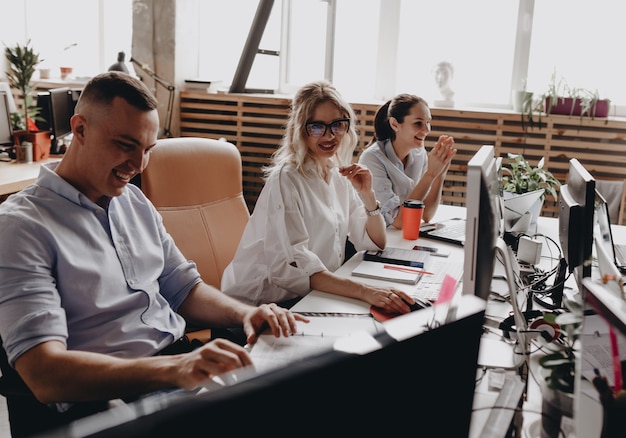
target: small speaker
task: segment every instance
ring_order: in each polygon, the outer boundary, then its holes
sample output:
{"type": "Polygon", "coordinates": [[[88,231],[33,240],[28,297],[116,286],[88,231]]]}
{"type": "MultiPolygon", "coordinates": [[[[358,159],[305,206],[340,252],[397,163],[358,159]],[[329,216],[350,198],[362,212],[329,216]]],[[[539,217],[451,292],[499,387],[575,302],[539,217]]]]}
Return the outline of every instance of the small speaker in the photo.
{"type": "Polygon", "coordinates": [[[540,263],[542,246],[542,243],[536,240],[530,238],[526,236],[522,236],[519,240],[517,253],[517,257],[519,261],[532,265],[536,265],[540,263]]]}

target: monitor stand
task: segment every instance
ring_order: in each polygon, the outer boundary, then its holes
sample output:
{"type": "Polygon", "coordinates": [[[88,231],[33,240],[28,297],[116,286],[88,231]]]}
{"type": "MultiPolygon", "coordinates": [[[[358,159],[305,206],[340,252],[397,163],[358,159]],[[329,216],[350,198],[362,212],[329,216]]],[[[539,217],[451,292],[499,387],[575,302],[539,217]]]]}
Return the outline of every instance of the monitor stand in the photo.
{"type": "Polygon", "coordinates": [[[479,366],[490,368],[518,369],[523,381],[527,382],[528,370],[527,356],[530,350],[530,340],[526,334],[527,322],[517,300],[518,288],[516,283],[515,258],[511,249],[500,236],[496,243],[495,254],[500,257],[504,266],[506,280],[513,313],[517,342],[508,342],[500,337],[496,338],[485,333],[481,340],[478,362],[479,366]]]}

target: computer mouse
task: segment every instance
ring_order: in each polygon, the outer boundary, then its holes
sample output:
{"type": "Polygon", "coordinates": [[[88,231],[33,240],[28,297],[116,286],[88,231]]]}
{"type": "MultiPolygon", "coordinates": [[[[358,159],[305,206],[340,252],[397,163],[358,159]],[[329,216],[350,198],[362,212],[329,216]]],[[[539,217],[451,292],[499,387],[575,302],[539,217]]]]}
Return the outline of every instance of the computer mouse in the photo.
{"type": "Polygon", "coordinates": [[[411,312],[422,309],[428,307],[432,305],[429,301],[419,298],[413,297],[415,303],[411,304],[405,301],[405,302],[409,307],[411,311],[411,312]]]}

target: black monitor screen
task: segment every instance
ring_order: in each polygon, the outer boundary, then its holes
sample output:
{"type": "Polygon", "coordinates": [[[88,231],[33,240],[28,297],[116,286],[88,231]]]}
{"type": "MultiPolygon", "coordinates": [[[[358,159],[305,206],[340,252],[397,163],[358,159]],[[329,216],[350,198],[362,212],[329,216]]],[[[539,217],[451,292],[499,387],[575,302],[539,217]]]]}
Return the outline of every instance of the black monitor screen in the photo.
{"type": "Polygon", "coordinates": [[[12,132],[11,125],[10,113],[8,107],[8,100],[5,92],[0,91],[0,146],[10,146],[14,144],[12,132]]]}
{"type": "Polygon", "coordinates": [[[229,436],[268,434],[272,435],[369,436],[420,436],[465,437],[469,434],[475,388],[478,354],[484,316],[485,302],[473,296],[463,296],[455,319],[425,332],[423,324],[433,316],[425,309],[395,318],[387,323],[396,327],[376,337],[381,346],[363,354],[332,351],[294,362],[289,365],[232,385],[191,397],[160,397],[149,403],[147,399],[125,407],[121,418],[114,411],[96,415],[50,436],[71,436],[71,430],[81,430],[84,437],[91,427],[98,437],[116,437],[191,436],[201,430],[230,431],[229,436]]]}
{"type": "Polygon", "coordinates": [[[501,184],[499,176],[500,168],[500,161],[495,155],[494,145],[483,145],[468,162],[466,200],[467,211],[466,218],[466,236],[464,251],[463,294],[475,294],[486,301],[490,293],[494,267],[494,255],[497,238],[502,228],[500,201],[500,190],[501,184]]]}
{"type": "Polygon", "coordinates": [[[567,183],[561,187],[559,195],[559,238],[564,257],[570,272],[577,271],[576,279],[579,285],[583,277],[591,276],[591,268],[596,191],[595,186],[595,180],[592,176],[577,159],[573,158],[570,162],[567,183]]]}
{"type": "Polygon", "coordinates": [[[50,129],[52,132],[53,140],[58,144],[59,140],[71,133],[71,129],[70,120],[74,112],[74,106],[70,89],[64,86],[63,88],[50,89],[50,129]]]}

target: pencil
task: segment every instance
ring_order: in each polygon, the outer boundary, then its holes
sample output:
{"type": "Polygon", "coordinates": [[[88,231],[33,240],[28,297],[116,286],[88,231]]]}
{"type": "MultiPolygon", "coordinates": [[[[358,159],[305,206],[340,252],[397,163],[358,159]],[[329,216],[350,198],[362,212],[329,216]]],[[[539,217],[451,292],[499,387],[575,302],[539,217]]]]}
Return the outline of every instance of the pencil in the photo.
{"type": "Polygon", "coordinates": [[[416,273],[428,275],[432,275],[434,273],[426,271],[407,267],[392,265],[384,265],[384,269],[389,269],[407,272],[414,273],[416,273]]]}

